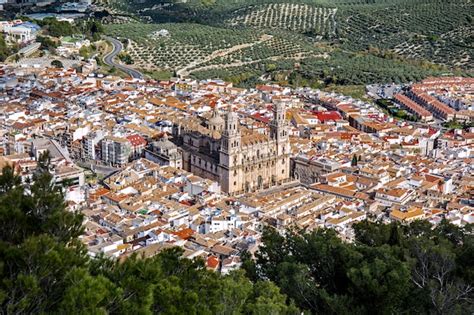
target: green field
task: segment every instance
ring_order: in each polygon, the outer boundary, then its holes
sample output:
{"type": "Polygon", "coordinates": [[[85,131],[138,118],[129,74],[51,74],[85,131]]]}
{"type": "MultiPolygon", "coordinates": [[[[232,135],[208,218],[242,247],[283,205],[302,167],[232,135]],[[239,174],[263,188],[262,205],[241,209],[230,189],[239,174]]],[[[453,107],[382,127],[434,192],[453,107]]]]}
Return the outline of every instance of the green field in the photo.
{"type": "Polygon", "coordinates": [[[231,80],[237,83],[267,80],[310,85],[357,85],[378,82],[406,82],[432,75],[453,74],[472,75],[474,52],[473,44],[474,34],[472,16],[474,6],[470,0],[304,0],[297,1],[271,0],[193,0],[171,4],[167,1],[146,0],[142,1],[109,0],[108,6],[127,14],[142,22],[109,25],[105,28],[110,35],[130,38],[129,52],[136,61],[136,66],[152,71],[176,71],[181,75],[198,77],[215,76],[231,80]],[[169,36],[156,36],[156,32],[163,29],[169,31],[169,36]]]}

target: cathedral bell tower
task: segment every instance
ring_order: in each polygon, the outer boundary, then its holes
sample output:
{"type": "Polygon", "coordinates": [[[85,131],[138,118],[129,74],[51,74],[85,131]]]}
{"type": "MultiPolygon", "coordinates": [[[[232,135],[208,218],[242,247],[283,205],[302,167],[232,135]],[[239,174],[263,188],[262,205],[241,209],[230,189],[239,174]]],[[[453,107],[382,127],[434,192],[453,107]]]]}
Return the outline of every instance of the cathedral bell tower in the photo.
{"type": "Polygon", "coordinates": [[[241,156],[241,134],[239,128],[240,123],[237,113],[230,111],[225,115],[224,122],[224,129],[222,133],[219,159],[220,175],[220,182],[222,190],[230,194],[240,190],[241,184],[241,170],[240,166],[241,156]]]}
{"type": "Polygon", "coordinates": [[[272,171],[272,183],[275,184],[282,183],[288,180],[290,176],[290,147],[288,130],[289,128],[285,117],[286,113],[284,103],[280,102],[273,103],[273,119],[270,125],[270,138],[274,141],[275,155],[275,167],[272,171]]]}
{"type": "Polygon", "coordinates": [[[277,143],[280,143],[288,141],[288,126],[285,119],[286,113],[285,106],[282,102],[278,102],[273,105],[273,119],[270,124],[270,135],[271,139],[276,140],[277,143]]]}
{"type": "Polygon", "coordinates": [[[221,151],[230,155],[236,152],[240,152],[240,146],[241,136],[239,128],[239,119],[237,114],[233,111],[229,111],[225,117],[224,129],[222,135],[221,151]]]}

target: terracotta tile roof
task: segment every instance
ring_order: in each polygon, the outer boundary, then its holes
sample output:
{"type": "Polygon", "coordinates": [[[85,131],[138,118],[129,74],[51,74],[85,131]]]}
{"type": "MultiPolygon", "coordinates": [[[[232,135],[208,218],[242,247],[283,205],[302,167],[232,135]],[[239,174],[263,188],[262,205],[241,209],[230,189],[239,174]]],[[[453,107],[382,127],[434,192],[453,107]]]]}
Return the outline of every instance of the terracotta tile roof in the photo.
{"type": "Polygon", "coordinates": [[[136,134],[126,137],[132,145],[133,146],[138,146],[143,145],[144,147],[147,143],[147,141],[142,137],[139,135],[136,134]]]}
{"type": "Polygon", "coordinates": [[[206,264],[208,268],[215,269],[218,267],[219,263],[219,259],[217,257],[213,256],[209,256],[207,259],[206,264]]]}

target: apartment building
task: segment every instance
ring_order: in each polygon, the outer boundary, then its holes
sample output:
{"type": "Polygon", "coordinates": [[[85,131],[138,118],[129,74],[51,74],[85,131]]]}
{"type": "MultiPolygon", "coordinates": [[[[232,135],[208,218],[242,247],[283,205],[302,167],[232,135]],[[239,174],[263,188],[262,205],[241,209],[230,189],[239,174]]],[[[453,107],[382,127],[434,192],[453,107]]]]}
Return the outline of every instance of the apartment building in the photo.
{"type": "Polygon", "coordinates": [[[127,165],[132,150],[130,142],[126,138],[122,138],[110,136],[106,136],[102,141],[102,146],[101,144],[102,152],[102,161],[106,164],[119,167],[123,167],[127,165]]]}
{"type": "Polygon", "coordinates": [[[99,157],[100,148],[99,144],[101,140],[105,137],[105,133],[103,131],[99,130],[98,131],[92,132],[86,135],[83,139],[83,156],[85,159],[94,160],[99,157]]]}

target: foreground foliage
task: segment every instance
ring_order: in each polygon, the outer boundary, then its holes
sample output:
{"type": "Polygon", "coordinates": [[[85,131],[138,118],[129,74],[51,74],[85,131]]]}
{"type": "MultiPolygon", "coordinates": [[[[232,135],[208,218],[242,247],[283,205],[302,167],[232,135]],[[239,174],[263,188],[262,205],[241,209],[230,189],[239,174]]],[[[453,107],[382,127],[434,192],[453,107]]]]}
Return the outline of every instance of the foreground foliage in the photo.
{"type": "Polygon", "coordinates": [[[52,184],[52,178],[48,171],[48,162],[46,157],[40,164],[40,170],[34,174],[33,183],[22,184],[11,167],[4,168],[0,177],[0,285],[0,313],[5,314],[103,314],[107,313],[120,314],[150,314],[154,313],[173,314],[225,314],[236,313],[259,314],[297,314],[299,310],[286,302],[286,298],[272,282],[259,281],[254,284],[239,271],[226,276],[206,270],[202,260],[190,260],[181,258],[182,250],[178,248],[167,250],[154,258],[143,259],[133,256],[122,262],[113,261],[105,258],[89,259],[85,248],[77,239],[82,233],[82,219],[81,214],[66,212],[60,186],[52,184]]]}
{"type": "Polygon", "coordinates": [[[473,312],[474,256],[474,243],[470,228],[459,228],[444,222],[434,229],[426,222],[416,222],[410,226],[388,225],[366,222],[356,225],[356,242],[352,244],[342,242],[332,230],[320,230],[309,233],[302,231],[289,231],[284,237],[271,228],[263,232],[263,244],[253,261],[248,253],[243,255],[244,269],[224,276],[207,270],[202,259],[190,260],[182,258],[182,249],[170,248],[151,258],[128,257],[119,262],[102,257],[91,259],[79,238],[82,233],[82,215],[66,211],[61,186],[54,182],[49,170],[49,159],[44,155],[32,179],[22,183],[12,167],[3,168],[0,180],[0,312],[6,314],[24,313],[29,314],[153,314],[300,314],[299,308],[315,314],[419,313],[466,314],[473,312]]]}
{"type": "Polygon", "coordinates": [[[256,255],[256,262],[247,259],[244,264],[249,276],[256,281],[260,279],[271,279],[300,307],[317,314],[388,314],[392,313],[441,314],[471,314],[474,310],[474,240],[471,227],[459,228],[445,221],[433,229],[429,223],[422,221],[406,226],[401,226],[395,223],[390,225],[366,222],[355,225],[355,243],[351,244],[342,242],[333,230],[320,230],[308,233],[303,231],[291,231],[284,237],[272,229],[267,229],[262,236],[264,244],[256,255]]]}

